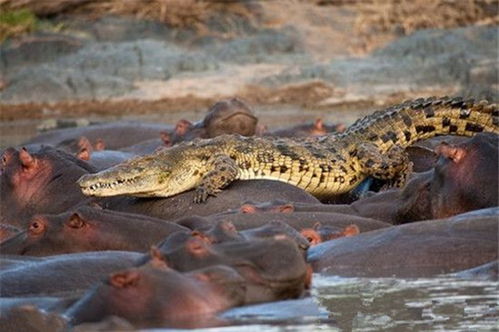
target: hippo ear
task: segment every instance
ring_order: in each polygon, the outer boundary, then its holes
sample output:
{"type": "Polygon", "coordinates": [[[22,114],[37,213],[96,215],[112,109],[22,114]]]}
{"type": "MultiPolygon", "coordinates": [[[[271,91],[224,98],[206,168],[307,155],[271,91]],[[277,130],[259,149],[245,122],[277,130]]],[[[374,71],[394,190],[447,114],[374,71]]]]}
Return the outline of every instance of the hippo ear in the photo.
{"type": "Polygon", "coordinates": [[[192,123],[190,121],[183,119],[182,119],[178,121],[175,128],[175,134],[181,136],[185,135],[190,127],[192,126],[192,123]]]}
{"type": "Polygon", "coordinates": [[[251,214],[256,212],[256,206],[252,204],[243,204],[240,208],[240,212],[246,214],[251,214]]]}
{"type": "Polygon", "coordinates": [[[100,151],[105,150],[106,146],[105,142],[102,138],[98,138],[96,141],[95,145],[95,149],[96,151],[100,151]]]}
{"type": "Polygon", "coordinates": [[[266,133],[268,132],[268,127],[265,125],[259,124],[256,126],[255,135],[256,136],[262,136],[266,133]]]}
{"type": "Polygon", "coordinates": [[[284,204],[286,205],[282,205],[277,208],[279,210],[276,212],[285,213],[290,213],[294,212],[294,206],[291,204],[284,204]]]}
{"type": "Polygon", "coordinates": [[[318,230],[321,226],[322,228],[322,224],[320,222],[316,222],[313,227],[314,230],[318,230]]]}
{"type": "Polygon", "coordinates": [[[308,229],[303,229],[299,232],[307,239],[311,246],[316,245],[322,242],[322,240],[319,234],[314,229],[306,228],[308,229]]]}
{"type": "Polygon", "coordinates": [[[86,225],[86,221],[76,212],[71,215],[66,224],[69,227],[75,229],[79,229],[85,226],[86,225]]]}
{"type": "Polygon", "coordinates": [[[111,285],[117,288],[124,288],[136,286],[138,282],[140,279],[140,275],[137,271],[133,270],[128,270],[130,271],[124,271],[115,273],[111,275],[109,281],[111,285]]]}
{"type": "Polygon", "coordinates": [[[168,263],[166,258],[157,247],[153,245],[150,249],[149,252],[151,259],[149,263],[153,266],[157,268],[168,268],[168,263]]]}
{"type": "Polygon", "coordinates": [[[322,118],[317,118],[314,123],[314,125],[315,129],[319,130],[323,130],[324,128],[324,124],[322,118]]]}
{"type": "Polygon", "coordinates": [[[442,143],[436,147],[435,152],[439,155],[443,156],[451,160],[455,163],[459,163],[465,156],[466,154],[466,150],[460,147],[453,146],[448,144],[448,143],[443,142],[445,143],[442,143]]]}
{"type": "Polygon", "coordinates": [[[352,224],[344,228],[343,233],[344,236],[346,237],[358,235],[360,232],[360,230],[358,226],[354,224],[352,224]]]}
{"type": "Polygon", "coordinates": [[[160,133],[160,137],[162,141],[165,146],[170,146],[172,145],[171,136],[169,132],[165,131],[161,131],[160,133]]]}
{"type": "Polygon", "coordinates": [[[79,139],[77,144],[80,149],[80,150],[85,149],[91,150],[92,148],[92,146],[90,142],[87,137],[83,136],[82,135],[79,139]]]}
{"type": "Polygon", "coordinates": [[[77,158],[82,160],[89,161],[91,157],[91,155],[90,151],[86,148],[81,148],[79,152],[76,154],[77,158]]]}
{"type": "Polygon", "coordinates": [[[26,169],[31,169],[35,167],[37,163],[37,159],[30,154],[24,146],[20,151],[19,154],[19,158],[22,166],[26,169]]]}

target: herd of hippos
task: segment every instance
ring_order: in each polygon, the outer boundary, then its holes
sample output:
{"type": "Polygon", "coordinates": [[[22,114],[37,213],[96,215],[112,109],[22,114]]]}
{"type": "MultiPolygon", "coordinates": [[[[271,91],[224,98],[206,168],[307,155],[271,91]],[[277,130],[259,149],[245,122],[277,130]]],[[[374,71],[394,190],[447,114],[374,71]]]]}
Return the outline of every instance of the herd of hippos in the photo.
{"type": "MultiPolygon", "coordinates": [[[[288,181],[274,181],[256,176],[250,181],[234,181],[201,203],[195,201],[196,190],[188,190],[169,197],[139,197],[123,195],[105,197],[84,195],[78,180],[134,160],[192,141],[194,146],[226,134],[261,137],[265,140],[296,141],[311,149],[317,143],[327,146],[329,137],[343,137],[365,130],[372,134],[374,126],[369,117],[348,128],[342,125],[329,125],[319,121],[274,131],[265,130],[245,102],[235,98],[215,103],[200,122],[179,121],[176,126],[129,122],[120,122],[54,130],[40,134],[19,147],[5,149],[2,154],[0,187],[1,209],[0,232],[0,325],[3,331],[51,330],[62,331],[87,324],[105,324],[117,317],[135,328],[163,327],[190,328],[228,324],[219,315],[230,308],[309,296],[314,273],[350,277],[427,277],[447,275],[498,280],[498,179],[499,113],[496,105],[448,98],[423,100],[376,112],[378,119],[402,115],[405,137],[415,116],[395,114],[405,107],[440,125],[429,139],[420,140],[404,149],[412,169],[404,186],[390,185],[390,180],[366,174],[366,179],[350,192],[318,198],[288,181]],[[457,118],[468,121],[461,130],[452,119],[438,118],[438,107],[457,109],[457,118]],[[477,109],[486,113],[487,125],[472,124],[477,109]],[[449,136],[439,132],[447,125],[449,136]]],[[[379,138],[380,142],[404,138],[394,130],[379,138]]],[[[413,131],[426,135],[433,127],[425,123],[413,131]]],[[[299,157],[287,156],[290,162],[299,157]]]]}

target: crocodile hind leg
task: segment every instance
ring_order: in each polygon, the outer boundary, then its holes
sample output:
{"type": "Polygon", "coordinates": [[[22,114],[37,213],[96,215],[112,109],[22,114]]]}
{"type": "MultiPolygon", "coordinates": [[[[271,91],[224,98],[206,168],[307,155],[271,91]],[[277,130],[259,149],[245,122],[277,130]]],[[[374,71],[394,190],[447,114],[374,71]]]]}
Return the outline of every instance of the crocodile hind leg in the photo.
{"type": "Polygon", "coordinates": [[[404,149],[398,146],[393,146],[387,153],[382,154],[374,144],[368,143],[362,143],[357,146],[357,158],[366,175],[383,180],[387,180],[387,182],[382,189],[387,189],[393,187],[400,187],[404,186],[409,176],[412,172],[412,163],[404,149]]]}
{"type": "Polygon", "coordinates": [[[207,168],[211,170],[203,176],[200,184],[196,189],[194,200],[195,203],[201,203],[206,201],[209,196],[214,196],[226,186],[236,179],[238,173],[236,162],[226,155],[214,155],[208,162],[207,168]]]}

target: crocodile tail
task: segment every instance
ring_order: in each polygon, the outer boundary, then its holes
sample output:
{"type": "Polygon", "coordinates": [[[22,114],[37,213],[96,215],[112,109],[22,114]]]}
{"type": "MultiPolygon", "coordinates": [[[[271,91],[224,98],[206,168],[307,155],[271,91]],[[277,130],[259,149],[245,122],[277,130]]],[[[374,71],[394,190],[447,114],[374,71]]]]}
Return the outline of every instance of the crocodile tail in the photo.
{"type": "Polygon", "coordinates": [[[486,101],[475,102],[474,100],[464,100],[458,97],[454,98],[445,97],[439,98],[431,97],[426,99],[422,98],[405,102],[387,109],[378,111],[355,122],[344,134],[352,141],[371,141],[386,151],[395,145],[406,147],[417,141],[440,135],[472,136],[480,132],[490,132],[499,134],[499,110],[497,104],[491,104],[486,101]]]}

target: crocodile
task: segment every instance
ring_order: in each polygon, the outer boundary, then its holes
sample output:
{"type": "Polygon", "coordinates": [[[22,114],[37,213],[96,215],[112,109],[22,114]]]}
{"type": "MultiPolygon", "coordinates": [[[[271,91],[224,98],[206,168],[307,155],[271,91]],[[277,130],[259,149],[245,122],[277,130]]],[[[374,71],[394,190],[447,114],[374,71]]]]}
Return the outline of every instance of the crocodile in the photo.
{"type": "Polygon", "coordinates": [[[485,101],[477,102],[460,98],[432,97],[408,101],[373,113],[353,123],[345,132],[314,139],[295,139],[225,135],[209,139],[200,139],[161,150],[153,154],[136,158],[95,174],[83,175],[78,182],[84,194],[92,196],[111,196],[125,194],[141,197],[167,197],[195,188],[194,202],[205,202],[209,195],[214,196],[234,180],[268,179],[282,181],[299,187],[319,198],[349,192],[368,177],[384,180],[391,186],[402,186],[411,172],[412,165],[404,149],[417,141],[440,135],[458,135],[471,136],[479,132],[491,132],[499,134],[499,113],[497,105],[485,101]]]}

